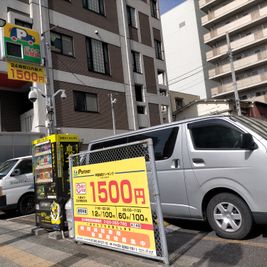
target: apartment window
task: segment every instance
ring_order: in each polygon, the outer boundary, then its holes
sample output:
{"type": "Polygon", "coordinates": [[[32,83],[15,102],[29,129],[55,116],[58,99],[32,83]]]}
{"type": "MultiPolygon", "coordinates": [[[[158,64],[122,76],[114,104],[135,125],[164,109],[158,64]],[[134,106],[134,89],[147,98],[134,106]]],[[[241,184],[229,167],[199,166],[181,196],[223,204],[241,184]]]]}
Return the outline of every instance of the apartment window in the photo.
{"type": "Polygon", "coordinates": [[[167,90],[163,89],[159,89],[160,95],[165,96],[167,96],[167,90]]]}
{"type": "Polygon", "coordinates": [[[51,50],[65,55],[73,56],[73,41],[72,37],[65,35],[59,33],[51,32],[51,50]]]}
{"type": "Polygon", "coordinates": [[[164,71],[160,70],[156,71],[158,72],[158,83],[161,85],[166,85],[167,84],[166,79],[166,73],[164,71]]]}
{"type": "Polygon", "coordinates": [[[160,17],[158,15],[157,3],[157,0],[150,0],[151,14],[152,17],[156,18],[160,17]]]}
{"type": "Polygon", "coordinates": [[[161,41],[155,40],[154,39],[155,48],[156,58],[162,60],[163,60],[163,56],[162,45],[161,41]]]}
{"type": "Polygon", "coordinates": [[[87,93],[78,91],[74,91],[74,107],[75,111],[84,112],[98,112],[98,106],[97,99],[97,95],[92,93],[87,93]]]}
{"type": "Polygon", "coordinates": [[[184,106],[184,102],[183,98],[175,98],[175,106],[176,110],[178,110],[184,106]]]}
{"type": "Polygon", "coordinates": [[[136,27],[136,20],[135,9],[129,6],[127,6],[127,13],[128,21],[128,25],[132,27],[136,27]]]}
{"type": "Polygon", "coordinates": [[[136,101],[141,102],[143,102],[143,86],[141,85],[135,84],[135,89],[136,101]]]}
{"type": "Polygon", "coordinates": [[[26,28],[30,28],[31,29],[32,28],[32,24],[18,19],[15,19],[15,24],[19,26],[25,27],[26,28]]]}
{"type": "Polygon", "coordinates": [[[140,114],[145,114],[145,106],[137,106],[137,113],[140,114]]]}
{"type": "Polygon", "coordinates": [[[83,7],[89,10],[99,14],[103,15],[105,14],[104,7],[104,0],[83,0],[83,7]]]}
{"type": "Polygon", "coordinates": [[[140,57],[140,53],[135,51],[132,51],[133,68],[133,71],[137,73],[141,73],[141,68],[140,57]]]}
{"type": "Polygon", "coordinates": [[[87,47],[88,67],[90,71],[96,72],[104,74],[110,74],[109,61],[108,49],[108,45],[105,43],[94,39],[88,38],[86,39],[87,47]]]}

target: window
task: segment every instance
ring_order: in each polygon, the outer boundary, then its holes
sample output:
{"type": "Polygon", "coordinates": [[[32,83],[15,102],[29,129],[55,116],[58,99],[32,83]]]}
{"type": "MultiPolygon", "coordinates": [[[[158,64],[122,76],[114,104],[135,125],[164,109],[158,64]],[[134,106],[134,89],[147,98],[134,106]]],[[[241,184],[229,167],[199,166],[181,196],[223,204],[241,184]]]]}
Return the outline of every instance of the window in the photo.
{"type": "Polygon", "coordinates": [[[16,168],[17,169],[21,170],[20,171],[20,174],[23,174],[32,173],[32,159],[26,159],[28,160],[24,160],[20,162],[16,168]]]}
{"type": "Polygon", "coordinates": [[[159,18],[158,13],[157,4],[157,0],[150,0],[151,15],[151,16],[155,18],[159,18]]]}
{"type": "Polygon", "coordinates": [[[167,96],[167,90],[165,89],[160,89],[162,88],[159,89],[160,95],[165,96],[167,96]]]}
{"type": "Polygon", "coordinates": [[[92,93],[88,93],[82,92],[74,91],[74,105],[75,111],[84,112],[98,112],[98,106],[97,99],[97,95],[92,93]]]}
{"type": "Polygon", "coordinates": [[[183,28],[186,24],[184,20],[183,22],[179,23],[179,28],[183,28]]]}
{"type": "Polygon", "coordinates": [[[133,71],[139,73],[141,73],[141,69],[140,58],[140,53],[135,51],[132,51],[133,68],[133,71]]]}
{"type": "Polygon", "coordinates": [[[62,34],[53,32],[51,32],[51,49],[52,51],[60,53],[64,55],[73,56],[73,42],[72,37],[62,34]]]}
{"type": "Polygon", "coordinates": [[[158,83],[161,85],[167,85],[166,78],[166,73],[165,72],[161,70],[157,70],[158,76],[158,83]]]}
{"type": "Polygon", "coordinates": [[[23,27],[30,28],[31,29],[32,28],[32,24],[18,19],[15,19],[15,24],[23,27]]]}
{"type": "Polygon", "coordinates": [[[176,110],[178,110],[184,106],[184,103],[183,98],[180,98],[176,97],[175,100],[175,106],[176,110]]]}
{"type": "Polygon", "coordinates": [[[198,123],[194,123],[187,125],[190,130],[192,139],[195,149],[222,149],[220,150],[227,149],[241,149],[241,131],[228,123],[222,121],[216,120],[209,121],[198,123]]]}
{"type": "Polygon", "coordinates": [[[128,21],[128,25],[132,27],[136,27],[136,22],[135,9],[129,6],[127,6],[127,13],[128,21]]]}
{"type": "MultiPolygon", "coordinates": [[[[91,146],[91,150],[97,150],[95,149],[105,148],[109,147],[128,143],[147,139],[152,137],[155,157],[156,160],[163,160],[167,159],[172,155],[175,145],[179,128],[177,127],[172,127],[174,128],[160,129],[162,130],[149,131],[141,133],[136,135],[128,136],[121,138],[108,141],[94,144],[91,146]]],[[[102,160],[101,153],[100,155],[101,152],[97,152],[97,154],[99,153],[99,159],[102,160]]]]}
{"type": "Polygon", "coordinates": [[[161,41],[155,40],[154,39],[155,48],[156,58],[162,60],[163,60],[163,56],[162,45],[161,41]]]}
{"type": "Polygon", "coordinates": [[[110,74],[109,61],[108,49],[108,45],[105,43],[94,39],[88,38],[86,39],[87,45],[87,46],[88,67],[90,71],[96,72],[104,74],[110,74]]]}
{"type": "Polygon", "coordinates": [[[102,15],[105,15],[104,6],[104,0],[83,0],[83,7],[89,10],[102,15]]]}
{"type": "Polygon", "coordinates": [[[146,114],[146,111],[145,106],[142,106],[138,105],[137,108],[137,113],[140,114],[146,114]]]}
{"type": "Polygon", "coordinates": [[[135,84],[135,89],[136,101],[141,102],[143,102],[143,86],[141,85],[135,84]]]}

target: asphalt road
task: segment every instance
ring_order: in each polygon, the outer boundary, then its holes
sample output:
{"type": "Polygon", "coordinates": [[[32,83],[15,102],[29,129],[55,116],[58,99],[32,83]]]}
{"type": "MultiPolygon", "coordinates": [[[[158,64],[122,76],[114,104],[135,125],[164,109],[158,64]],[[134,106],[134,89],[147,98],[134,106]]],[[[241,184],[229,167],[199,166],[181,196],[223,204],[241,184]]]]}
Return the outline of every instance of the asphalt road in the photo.
{"type": "MultiPolygon", "coordinates": [[[[205,266],[209,267],[216,266],[240,266],[244,267],[261,266],[267,266],[267,226],[256,226],[250,236],[245,240],[239,241],[222,239],[216,236],[214,232],[204,223],[172,220],[169,221],[166,229],[168,246],[171,266],[205,266]]],[[[34,225],[34,215],[19,217],[18,214],[13,214],[7,215],[3,213],[0,213],[0,221],[3,220],[31,225],[34,225]]],[[[162,264],[156,263],[157,266],[162,264]]],[[[131,257],[126,255],[123,257],[131,257]]]]}

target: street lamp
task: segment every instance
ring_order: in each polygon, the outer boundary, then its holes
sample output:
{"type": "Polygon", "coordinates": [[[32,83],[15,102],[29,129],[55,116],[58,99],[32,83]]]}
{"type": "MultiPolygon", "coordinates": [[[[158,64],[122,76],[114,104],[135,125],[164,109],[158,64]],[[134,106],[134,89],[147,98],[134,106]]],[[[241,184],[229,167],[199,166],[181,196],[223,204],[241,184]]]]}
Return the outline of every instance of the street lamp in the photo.
{"type": "Polygon", "coordinates": [[[28,95],[28,99],[33,103],[37,100],[38,96],[38,94],[39,92],[41,96],[46,99],[46,121],[45,125],[47,129],[48,135],[49,135],[55,132],[54,121],[54,100],[55,96],[61,93],[60,97],[62,98],[60,99],[66,99],[67,96],[65,90],[59,89],[61,90],[56,91],[53,95],[49,96],[44,94],[43,93],[40,88],[32,86],[30,91],[28,95]]]}
{"type": "Polygon", "coordinates": [[[4,27],[6,24],[6,20],[0,18],[0,27],[4,27]]]}

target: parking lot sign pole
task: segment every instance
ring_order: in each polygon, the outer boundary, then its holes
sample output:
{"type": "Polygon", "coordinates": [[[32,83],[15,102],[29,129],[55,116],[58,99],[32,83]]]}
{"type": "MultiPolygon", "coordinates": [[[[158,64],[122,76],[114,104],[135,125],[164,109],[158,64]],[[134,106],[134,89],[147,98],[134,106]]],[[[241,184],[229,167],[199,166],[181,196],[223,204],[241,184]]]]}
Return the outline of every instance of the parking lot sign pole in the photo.
{"type": "Polygon", "coordinates": [[[148,150],[151,162],[151,169],[152,175],[154,178],[153,180],[155,184],[154,187],[154,197],[156,201],[157,210],[159,211],[159,215],[162,215],[158,217],[159,233],[160,235],[162,247],[163,260],[166,265],[169,265],[168,249],[167,244],[166,236],[164,226],[163,216],[160,199],[159,188],[158,181],[157,172],[155,164],[155,158],[153,148],[153,143],[151,139],[148,139],[148,150]]]}

